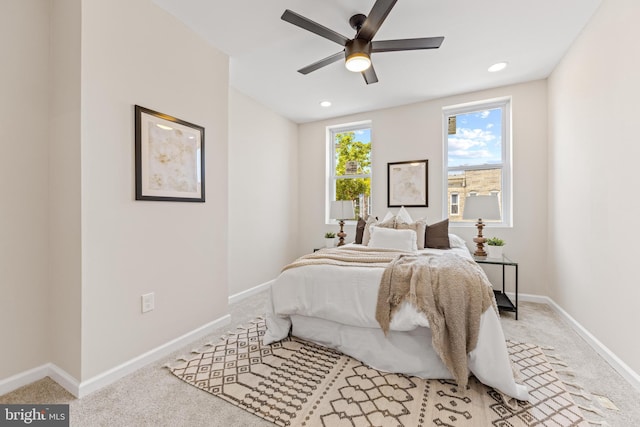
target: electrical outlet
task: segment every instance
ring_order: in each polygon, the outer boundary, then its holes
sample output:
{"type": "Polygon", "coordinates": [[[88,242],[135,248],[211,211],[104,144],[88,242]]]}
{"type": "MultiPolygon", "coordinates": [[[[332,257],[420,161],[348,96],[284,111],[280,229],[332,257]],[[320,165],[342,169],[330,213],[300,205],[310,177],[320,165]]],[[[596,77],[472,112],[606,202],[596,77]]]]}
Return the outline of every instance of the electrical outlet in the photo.
{"type": "Polygon", "coordinates": [[[155,308],[154,297],[154,293],[153,292],[146,294],[142,295],[141,300],[142,298],[142,313],[145,313],[151,311],[155,308]]]}

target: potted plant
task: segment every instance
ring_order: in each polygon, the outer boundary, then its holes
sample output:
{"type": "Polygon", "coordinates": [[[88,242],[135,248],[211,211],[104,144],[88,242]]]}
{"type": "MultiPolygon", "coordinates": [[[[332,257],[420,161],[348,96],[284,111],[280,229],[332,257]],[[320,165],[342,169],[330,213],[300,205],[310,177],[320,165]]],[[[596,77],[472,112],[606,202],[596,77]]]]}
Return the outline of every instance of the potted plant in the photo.
{"type": "Polygon", "coordinates": [[[331,248],[335,246],[335,238],[336,234],[332,232],[326,232],[324,238],[325,236],[325,245],[327,248],[331,248]]]}
{"type": "Polygon", "coordinates": [[[487,256],[490,258],[503,258],[503,248],[505,244],[505,241],[501,239],[496,237],[488,238],[486,242],[487,244],[487,256]]]}

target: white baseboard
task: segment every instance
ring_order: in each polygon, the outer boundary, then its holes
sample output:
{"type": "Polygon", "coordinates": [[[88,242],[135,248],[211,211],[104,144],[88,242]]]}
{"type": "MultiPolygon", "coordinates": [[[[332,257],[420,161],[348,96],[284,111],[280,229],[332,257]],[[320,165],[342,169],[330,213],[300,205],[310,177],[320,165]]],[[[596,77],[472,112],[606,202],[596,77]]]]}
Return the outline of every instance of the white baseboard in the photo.
{"type": "MultiPolygon", "coordinates": [[[[230,315],[226,315],[139,356],[81,383],[67,372],[52,363],[48,363],[12,376],[8,378],[0,380],[0,396],[44,378],[48,376],[76,397],[80,398],[108,385],[144,366],[155,361],[188,344],[210,333],[214,330],[230,323],[230,315]]],[[[269,288],[273,282],[272,280],[229,297],[229,304],[235,303],[269,288]]]]}
{"type": "Polygon", "coordinates": [[[135,371],[161,358],[210,333],[214,330],[230,323],[230,315],[226,315],[216,320],[215,320],[181,336],[145,353],[139,356],[81,383],[77,394],[74,394],[80,398],[100,389],[135,371]]]}
{"type": "MultiPolygon", "coordinates": [[[[521,302],[521,301],[539,303],[546,304],[550,305],[550,301],[551,301],[548,297],[544,296],[537,295],[531,294],[523,294],[519,293],[518,297],[518,301],[521,302]]],[[[515,297],[515,294],[510,292],[506,292],[507,296],[513,301],[515,297]]]]}
{"type": "MultiPolygon", "coordinates": [[[[626,380],[640,392],[640,375],[637,373],[609,349],[552,299],[546,296],[533,295],[529,294],[519,294],[518,300],[530,302],[543,303],[548,305],[570,324],[570,325],[596,352],[626,380]]],[[[514,298],[514,294],[506,293],[510,298],[514,298]]]]}
{"type": "Polygon", "coordinates": [[[216,329],[225,326],[230,323],[230,315],[226,315],[185,334],[107,371],[81,383],[75,378],[51,362],[10,377],[0,381],[0,395],[9,393],[25,385],[35,382],[48,376],[76,397],[80,398],[100,389],[137,370],[167,355],[212,332],[216,329]]]}
{"type": "Polygon", "coordinates": [[[48,376],[53,380],[72,394],[77,397],[79,397],[80,389],[80,384],[78,380],[74,377],[53,363],[49,363],[49,371],[46,376],[48,376]]]}
{"type": "MultiPolygon", "coordinates": [[[[19,388],[44,378],[48,376],[52,377],[54,364],[48,363],[26,371],[25,371],[4,379],[0,381],[0,396],[11,392],[19,388]]],[[[72,378],[66,373],[66,377],[72,378]]],[[[76,383],[75,379],[73,379],[76,383]]]]}
{"type": "Polygon", "coordinates": [[[262,291],[270,287],[275,280],[271,280],[244,291],[231,295],[228,299],[230,304],[236,303],[246,298],[262,291]]]}

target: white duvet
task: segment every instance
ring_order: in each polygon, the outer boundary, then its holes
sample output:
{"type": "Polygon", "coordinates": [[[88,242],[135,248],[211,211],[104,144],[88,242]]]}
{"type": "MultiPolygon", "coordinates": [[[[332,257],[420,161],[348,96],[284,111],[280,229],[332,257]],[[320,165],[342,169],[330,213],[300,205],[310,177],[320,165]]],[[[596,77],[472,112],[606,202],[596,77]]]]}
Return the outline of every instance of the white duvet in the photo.
{"type": "MultiPolygon", "coordinates": [[[[384,268],[346,267],[330,265],[309,265],[301,267],[289,269],[280,274],[272,285],[266,312],[267,330],[263,339],[266,345],[287,337],[294,318],[294,334],[337,349],[378,369],[429,378],[453,378],[431,347],[427,318],[409,304],[404,304],[392,319],[389,336],[384,336],[375,317],[378,287],[384,268]]],[[[482,315],[477,346],[469,355],[469,369],[483,383],[519,400],[529,400],[526,387],[515,382],[499,317],[492,308],[482,315]]],[[[467,249],[459,247],[448,250],[466,257],[471,257],[467,249]]],[[[426,249],[419,252],[440,252],[434,249],[426,249]]]]}

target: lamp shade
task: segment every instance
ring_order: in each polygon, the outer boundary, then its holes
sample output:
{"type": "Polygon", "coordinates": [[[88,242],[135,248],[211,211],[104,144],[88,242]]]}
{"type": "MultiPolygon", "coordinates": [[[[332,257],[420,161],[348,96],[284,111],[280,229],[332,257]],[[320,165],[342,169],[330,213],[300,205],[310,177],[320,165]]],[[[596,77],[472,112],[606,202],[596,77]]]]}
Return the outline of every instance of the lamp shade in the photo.
{"type": "Polygon", "coordinates": [[[463,210],[463,220],[475,220],[479,219],[486,220],[501,220],[501,215],[498,196],[481,196],[470,196],[465,198],[463,210]]]}
{"type": "Polygon", "coordinates": [[[348,219],[353,219],[355,216],[354,206],[353,201],[349,200],[341,200],[337,201],[332,201],[330,208],[330,218],[333,219],[343,220],[348,219]]]}

